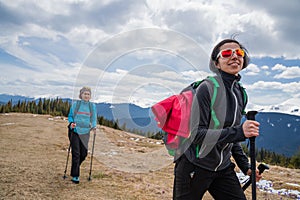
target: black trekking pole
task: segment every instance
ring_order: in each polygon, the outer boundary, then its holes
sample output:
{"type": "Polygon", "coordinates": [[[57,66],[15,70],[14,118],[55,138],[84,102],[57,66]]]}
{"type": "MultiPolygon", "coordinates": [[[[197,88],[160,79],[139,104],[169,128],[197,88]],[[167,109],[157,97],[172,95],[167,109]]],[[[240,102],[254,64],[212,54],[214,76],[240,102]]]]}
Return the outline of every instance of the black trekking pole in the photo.
{"type": "Polygon", "coordinates": [[[92,165],[92,163],[94,151],[94,145],[95,143],[96,131],[93,136],[93,140],[92,151],[91,157],[90,168],[89,174],[88,181],[91,181],[92,165]]]}
{"type": "Polygon", "coordinates": [[[70,123],[68,126],[68,135],[70,144],[69,144],[67,157],[66,166],[65,167],[63,179],[65,179],[68,177],[66,175],[68,163],[70,151],[71,150],[71,146],[72,134],[73,134],[71,129],[70,131],[70,123]]]}
{"type": "MultiPolygon", "coordinates": [[[[252,192],[252,200],[256,200],[256,167],[255,150],[255,137],[250,137],[250,151],[251,169],[251,174],[252,192]]],[[[247,119],[250,120],[255,120],[255,116],[257,113],[257,111],[248,111],[246,115],[247,119]]]]}
{"type": "Polygon", "coordinates": [[[65,168],[64,173],[63,179],[66,179],[68,177],[66,175],[68,163],[70,151],[71,145],[71,141],[68,149],[68,152],[66,164],[65,168]]]}

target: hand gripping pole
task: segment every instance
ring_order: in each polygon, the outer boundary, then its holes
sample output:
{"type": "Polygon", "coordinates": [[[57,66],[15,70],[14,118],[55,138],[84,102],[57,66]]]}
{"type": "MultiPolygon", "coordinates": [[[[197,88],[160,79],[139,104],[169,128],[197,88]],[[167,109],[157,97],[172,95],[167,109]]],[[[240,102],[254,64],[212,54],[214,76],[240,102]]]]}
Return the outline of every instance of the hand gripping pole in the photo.
{"type": "MultiPolygon", "coordinates": [[[[268,171],[269,167],[269,166],[265,164],[262,163],[258,166],[259,174],[263,174],[261,173],[265,172],[263,171],[267,169],[268,171]]],[[[245,191],[251,183],[252,181],[251,176],[250,178],[243,186],[242,188],[244,192],[245,191]]]]}

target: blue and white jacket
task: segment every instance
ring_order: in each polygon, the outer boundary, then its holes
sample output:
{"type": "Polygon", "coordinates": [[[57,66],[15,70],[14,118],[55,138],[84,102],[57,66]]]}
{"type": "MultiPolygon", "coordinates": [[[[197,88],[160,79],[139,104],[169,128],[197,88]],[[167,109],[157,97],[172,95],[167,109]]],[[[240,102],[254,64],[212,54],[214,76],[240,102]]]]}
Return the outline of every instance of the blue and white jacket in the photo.
{"type": "Polygon", "coordinates": [[[87,102],[83,100],[81,100],[73,103],[71,107],[69,112],[68,119],[69,123],[76,123],[76,128],[75,126],[74,132],[78,133],[79,134],[87,134],[89,133],[91,129],[96,128],[96,124],[97,114],[96,106],[95,104],[91,102],[87,102]],[[77,112],[77,114],[75,114],[75,110],[78,103],[80,103],[80,106],[77,112]],[[92,110],[89,109],[91,108],[92,110]],[[75,119],[74,117],[75,115],[75,119]]]}

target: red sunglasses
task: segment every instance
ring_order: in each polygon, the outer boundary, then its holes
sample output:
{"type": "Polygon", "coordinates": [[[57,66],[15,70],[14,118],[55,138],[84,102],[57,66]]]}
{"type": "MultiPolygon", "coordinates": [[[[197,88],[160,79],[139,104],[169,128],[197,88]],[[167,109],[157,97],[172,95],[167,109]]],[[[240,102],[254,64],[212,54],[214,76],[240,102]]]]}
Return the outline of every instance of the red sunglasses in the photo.
{"type": "Polygon", "coordinates": [[[234,52],[237,56],[244,57],[245,55],[245,51],[243,49],[239,48],[237,49],[226,49],[222,50],[218,53],[217,58],[220,57],[224,58],[228,58],[232,56],[234,52]]]}

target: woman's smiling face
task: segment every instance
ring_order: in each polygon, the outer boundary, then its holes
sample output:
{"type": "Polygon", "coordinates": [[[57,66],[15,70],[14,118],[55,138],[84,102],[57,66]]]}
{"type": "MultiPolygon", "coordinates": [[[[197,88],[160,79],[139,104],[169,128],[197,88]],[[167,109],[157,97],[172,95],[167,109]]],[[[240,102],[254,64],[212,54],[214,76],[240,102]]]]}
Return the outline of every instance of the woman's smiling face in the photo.
{"type": "Polygon", "coordinates": [[[89,91],[84,91],[86,92],[83,92],[81,96],[84,101],[89,101],[91,99],[91,95],[89,91]]]}
{"type": "MultiPolygon", "coordinates": [[[[242,70],[244,62],[244,58],[242,56],[238,56],[235,51],[230,57],[226,58],[221,57],[217,58],[218,60],[216,67],[227,73],[231,74],[236,75],[242,70]]],[[[232,50],[238,49],[240,48],[239,44],[232,42],[230,43],[226,43],[220,47],[220,51],[224,50],[225,49],[234,49],[232,50]]]]}

